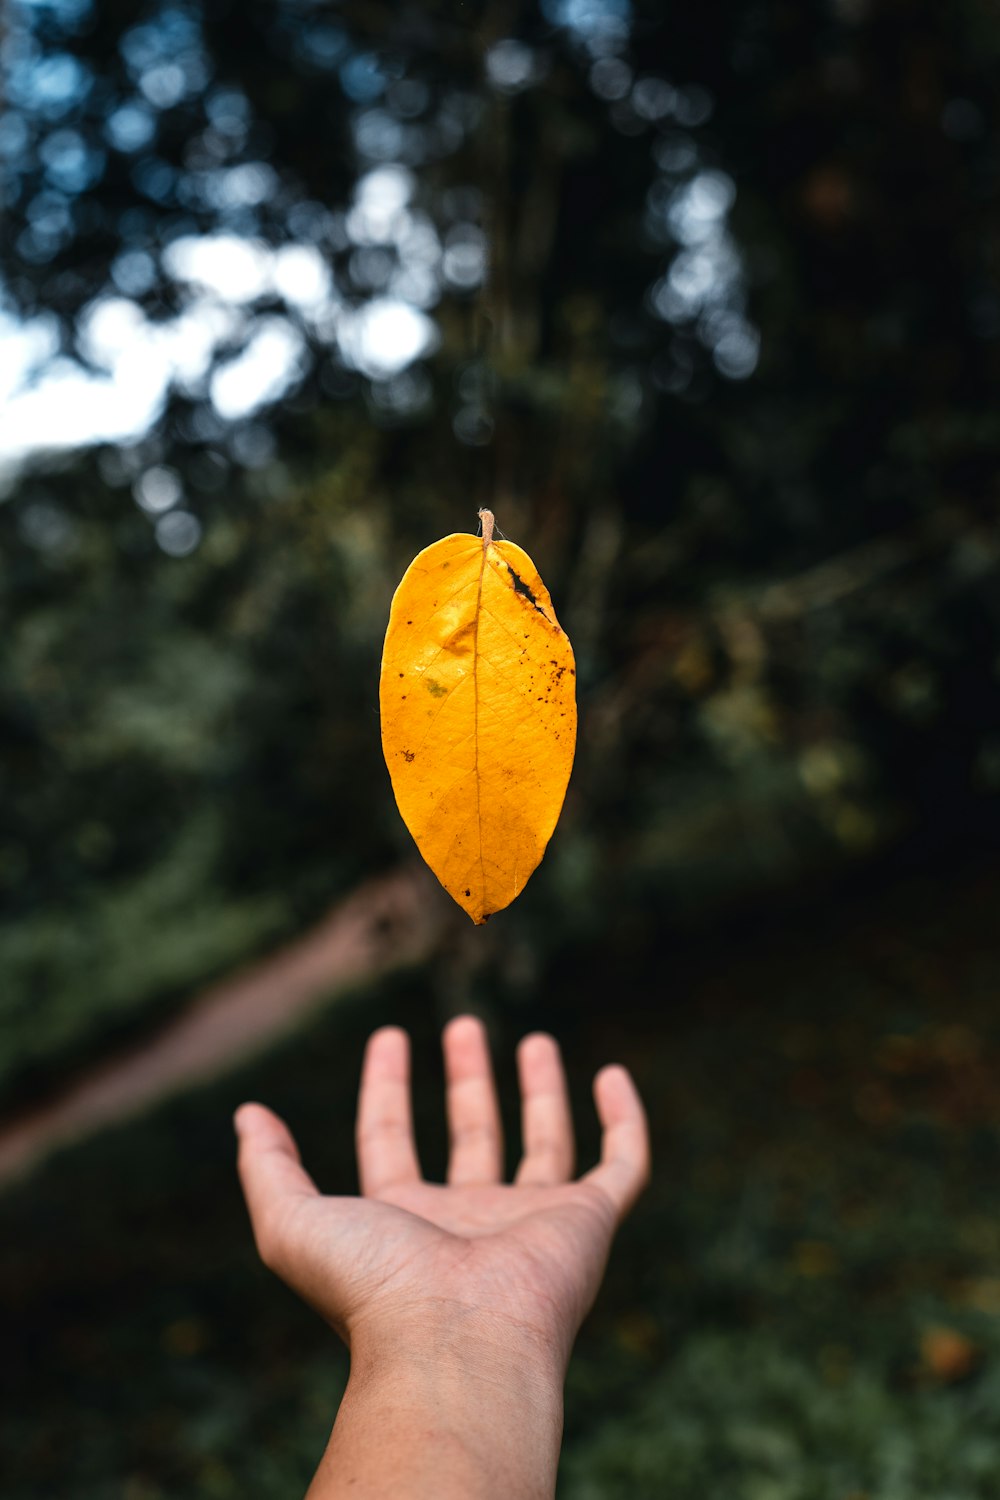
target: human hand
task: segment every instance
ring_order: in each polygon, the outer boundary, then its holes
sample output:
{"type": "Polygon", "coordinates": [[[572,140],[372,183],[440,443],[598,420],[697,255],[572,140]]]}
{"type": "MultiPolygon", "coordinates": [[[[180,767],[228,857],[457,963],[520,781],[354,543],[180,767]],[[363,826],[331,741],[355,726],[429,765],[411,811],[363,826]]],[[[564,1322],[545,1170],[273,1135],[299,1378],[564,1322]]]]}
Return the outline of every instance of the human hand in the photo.
{"type": "Polygon", "coordinates": [[[604,1133],[600,1165],[573,1181],[574,1135],[558,1045],[542,1033],[526,1037],[518,1049],[524,1153],[512,1185],[501,1182],[503,1154],[498,1106],[485,1033],[481,1023],[467,1015],[450,1022],[443,1037],[450,1147],[447,1185],[426,1183],[421,1175],[413,1138],[407,1036],[397,1028],[384,1028],[370,1037],[363,1066],[356,1134],[362,1197],[323,1197],[302,1166],[292,1135],[276,1115],[257,1103],[238,1110],[239,1170],[261,1259],[334,1325],[352,1349],[352,1373],[395,1371],[411,1395],[415,1372],[432,1370],[435,1383],[454,1373],[458,1388],[485,1381],[493,1405],[517,1383],[545,1404],[561,1386],[575,1334],[598,1289],[614,1231],[649,1177],[649,1149],[644,1109],[626,1070],[607,1066],[595,1078],[595,1098],[604,1133]]]}

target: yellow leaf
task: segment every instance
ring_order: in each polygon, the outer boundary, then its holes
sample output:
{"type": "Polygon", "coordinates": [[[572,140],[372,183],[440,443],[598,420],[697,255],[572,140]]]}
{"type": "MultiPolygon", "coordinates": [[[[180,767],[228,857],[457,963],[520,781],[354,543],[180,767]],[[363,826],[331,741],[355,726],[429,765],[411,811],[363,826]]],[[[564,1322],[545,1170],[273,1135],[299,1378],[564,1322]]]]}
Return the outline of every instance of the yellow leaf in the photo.
{"type": "Polygon", "coordinates": [[[573,762],[576,733],[575,672],[572,646],[556,620],[550,597],[527,553],[508,541],[493,541],[493,515],[483,510],[483,537],[455,533],[426,548],[412,562],[394,595],[383,652],[380,692],[383,749],[399,810],[424,859],[447,890],[478,925],[516,898],[540,861],[558,818],[573,762]]]}

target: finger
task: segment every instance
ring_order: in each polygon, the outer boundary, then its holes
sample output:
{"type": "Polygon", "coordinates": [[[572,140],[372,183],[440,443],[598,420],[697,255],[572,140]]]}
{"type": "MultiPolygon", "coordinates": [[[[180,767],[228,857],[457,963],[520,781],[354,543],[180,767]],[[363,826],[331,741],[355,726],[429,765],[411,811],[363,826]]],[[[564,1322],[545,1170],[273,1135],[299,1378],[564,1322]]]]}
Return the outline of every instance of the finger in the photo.
{"type": "Polygon", "coordinates": [[[399,1027],[383,1027],[369,1038],[363,1064],[356,1125],[356,1144],[361,1190],[365,1196],[375,1196],[393,1186],[420,1180],[421,1174],[414,1141],[411,1102],[409,1037],[399,1027]]]}
{"type": "Polygon", "coordinates": [[[518,1184],[554,1185],[568,1181],[573,1172],[574,1144],[572,1121],[564,1070],[558,1045],[552,1037],[539,1033],[524,1038],[519,1047],[517,1057],[522,1103],[522,1136],[524,1153],[515,1179],[518,1184]]]}
{"type": "Polygon", "coordinates": [[[609,1066],[599,1072],[594,1083],[595,1102],[603,1129],[601,1163],[584,1176],[583,1181],[598,1187],[611,1203],[619,1220],[625,1216],[649,1180],[650,1170],[650,1151],[647,1119],[641,1099],[629,1072],[621,1066],[609,1066]]]}
{"type": "Polygon", "coordinates": [[[446,1082],[446,1103],[451,1147],[447,1179],[452,1185],[493,1184],[500,1180],[503,1163],[502,1132],[486,1032],[481,1022],[470,1016],[461,1016],[449,1023],[443,1035],[446,1082]]]}
{"type": "Polygon", "coordinates": [[[280,1229],[290,1210],[303,1200],[319,1196],[315,1183],[302,1166],[296,1143],[284,1122],[270,1110],[260,1104],[250,1103],[241,1106],[234,1119],[239,1142],[237,1167],[259,1253],[268,1264],[273,1260],[280,1229]]]}

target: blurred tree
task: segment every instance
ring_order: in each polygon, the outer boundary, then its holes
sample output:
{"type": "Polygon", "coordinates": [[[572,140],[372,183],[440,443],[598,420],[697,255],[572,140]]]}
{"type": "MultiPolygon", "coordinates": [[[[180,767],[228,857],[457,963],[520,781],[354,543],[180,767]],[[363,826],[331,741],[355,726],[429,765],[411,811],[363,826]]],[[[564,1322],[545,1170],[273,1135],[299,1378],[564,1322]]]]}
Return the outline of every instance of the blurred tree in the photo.
{"type": "Polygon", "coordinates": [[[151,4],[17,1],[6,12],[1,318],[13,366],[0,435],[17,468],[0,512],[2,774],[0,962],[5,970],[0,1068],[9,1075],[175,993],[294,925],[406,845],[380,763],[374,713],[378,645],[391,588],[412,552],[491,501],[508,536],[529,543],[579,652],[581,750],[561,833],[494,951],[510,987],[526,986],[546,950],[595,932],[640,945],[661,933],[664,915],[781,884],[895,843],[909,853],[996,836],[1000,779],[995,388],[1000,344],[997,83],[1000,26],[986,0],[939,7],[926,0],[717,0],[673,14],[626,0],[461,5],[151,4]]]}

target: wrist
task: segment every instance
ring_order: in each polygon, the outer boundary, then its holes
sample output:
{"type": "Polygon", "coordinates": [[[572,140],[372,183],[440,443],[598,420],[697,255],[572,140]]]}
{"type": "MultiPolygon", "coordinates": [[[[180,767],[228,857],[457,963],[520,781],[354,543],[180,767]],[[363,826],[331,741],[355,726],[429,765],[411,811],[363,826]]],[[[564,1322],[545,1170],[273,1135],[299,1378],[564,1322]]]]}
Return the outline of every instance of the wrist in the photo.
{"type": "Polygon", "coordinates": [[[413,1322],[396,1315],[388,1324],[377,1319],[353,1326],[349,1337],[352,1376],[360,1380],[390,1375],[428,1382],[455,1377],[468,1381],[472,1390],[482,1385],[497,1392],[530,1393],[533,1399],[560,1403],[570,1349],[531,1325],[449,1303],[432,1315],[425,1308],[413,1322]]]}
{"type": "Polygon", "coordinates": [[[478,1313],[421,1322],[419,1337],[411,1338],[398,1323],[391,1336],[378,1327],[352,1331],[350,1379],[318,1481],[329,1484],[315,1493],[338,1496],[341,1484],[354,1500],[397,1493],[419,1500],[478,1500],[501,1495],[512,1500],[549,1500],[553,1494],[562,1432],[564,1359],[540,1348],[538,1338],[517,1329],[495,1327],[478,1313]],[[353,1471],[353,1458],[360,1451],[367,1455],[363,1475],[353,1471]]]}

